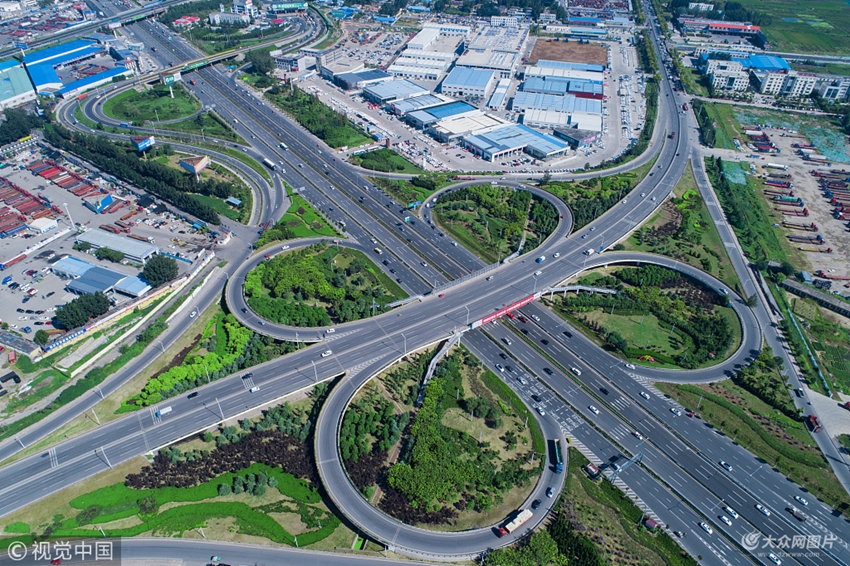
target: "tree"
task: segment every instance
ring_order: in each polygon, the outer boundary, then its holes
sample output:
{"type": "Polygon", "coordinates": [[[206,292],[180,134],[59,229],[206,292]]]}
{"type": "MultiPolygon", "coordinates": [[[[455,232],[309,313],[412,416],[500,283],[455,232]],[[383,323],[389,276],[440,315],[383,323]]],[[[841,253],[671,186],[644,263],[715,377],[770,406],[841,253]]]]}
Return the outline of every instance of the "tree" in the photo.
{"type": "Polygon", "coordinates": [[[96,250],[95,255],[100,261],[105,259],[115,263],[121,262],[124,258],[125,254],[119,251],[113,250],[109,248],[103,247],[96,250]]]}
{"type": "Polygon", "coordinates": [[[252,63],[252,73],[259,75],[266,75],[274,69],[274,62],[268,52],[260,50],[249,52],[245,57],[245,61],[252,63]]]}
{"type": "Polygon", "coordinates": [[[45,330],[41,329],[35,333],[34,338],[35,343],[42,346],[46,345],[49,340],[49,334],[45,330]]]}
{"type": "Polygon", "coordinates": [[[140,276],[152,286],[155,287],[172,280],[177,277],[178,269],[175,259],[162,255],[157,255],[148,260],[140,276]]]}
{"type": "Polygon", "coordinates": [[[218,486],[218,492],[219,496],[225,496],[230,495],[232,491],[231,486],[232,485],[225,483],[223,483],[218,486]]]}

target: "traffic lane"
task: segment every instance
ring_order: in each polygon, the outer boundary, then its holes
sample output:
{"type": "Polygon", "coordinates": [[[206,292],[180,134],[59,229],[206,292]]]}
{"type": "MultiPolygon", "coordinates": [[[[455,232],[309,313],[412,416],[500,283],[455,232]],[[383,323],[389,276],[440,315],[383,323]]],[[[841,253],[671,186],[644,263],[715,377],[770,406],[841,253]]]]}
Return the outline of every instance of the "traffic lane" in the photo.
{"type": "MultiPolygon", "coordinates": [[[[526,382],[525,386],[515,379],[504,380],[521,395],[537,405],[545,408],[546,414],[560,419],[562,427],[570,428],[566,432],[576,438],[604,462],[609,462],[623,456],[622,452],[600,433],[586,423],[584,419],[554,396],[548,388],[538,384],[538,378],[523,372],[526,382]],[[535,401],[534,396],[538,397],[541,401],[535,401]]],[[[621,478],[665,524],[670,524],[672,530],[697,529],[701,518],[685,505],[665,487],[638,466],[633,466],[621,474],[621,478]]],[[[501,359],[502,348],[480,332],[471,332],[466,339],[467,347],[471,344],[485,353],[481,358],[485,364],[492,365],[494,359],[501,359]]],[[[709,559],[717,554],[716,545],[727,550],[728,544],[720,537],[709,544],[702,540],[703,545],[695,544],[694,539],[686,539],[680,542],[694,555],[701,555],[709,559]]],[[[571,398],[576,387],[567,385],[567,389],[560,392],[564,398],[571,398]]],[[[749,563],[744,556],[740,556],[740,564],[749,563]]],[[[542,370],[542,366],[534,370],[542,370]]]]}
{"type": "MultiPolygon", "coordinates": [[[[557,341],[553,340],[544,346],[541,341],[548,335],[529,322],[522,329],[527,336],[566,368],[580,366],[582,375],[571,379],[580,381],[595,398],[597,408],[605,406],[620,414],[629,425],[630,433],[636,430],[644,435],[674,462],[686,470],[701,484],[719,497],[725,493],[736,502],[735,507],[742,517],[757,525],[764,520],[762,515],[756,511],[756,504],[762,504],[775,511],[787,512],[788,503],[784,502],[775,490],[772,499],[769,491],[759,489],[761,497],[742,489],[739,483],[730,479],[730,474],[719,466],[720,459],[711,462],[682,441],[673,431],[685,435],[689,442],[705,446],[717,446],[717,436],[696,423],[697,419],[684,419],[670,412],[674,407],[663,402],[658,409],[648,413],[641,406],[646,401],[640,394],[642,386],[625,376],[624,380],[610,381],[594,369],[584,366],[557,341]],[[663,426],[656,426],[654,418],[660,420],[663,426]],[[628,392],[625,397],[621,396],[622,390],[628,392]],[[693,429],[697,429],[684,432],[683,427],[693,429]],[[694,440],[701,437],[701,441],[694,440]]],[[[811,526],[791,520],[782,513],[771,520],[772,525],[758,525],[762,532],[778,538],[787,533],[789,528],[805,535],[813,534],[811,526]]],[[[605,371],[619,374],[623,373],[621,365],[605,371]]],[[[621,443],[627,446],[636,439],[625,436],[621,443]]],[[[540,356],[529,347],[526,352],[531,357],[540,356]]],[[[842,559],[842,552],[834,553],[842,559]]]]}
{"type": "MultiPolygon", "coordinates": [[[[657,436],[649,438],[649,443],[638,439],[632,434],[634,428],[628,420],[624,422],[611,412],[607,403],[572,384],[558,392],[566,399],[571,399],[577,409],[587,420],[596,424],[634,454],[639,450],[644,454],[643,462],[661,478],[670,478],[671,483],[682,484],[676,488],[712,522],[735,541],[752,530],[746,523],[754,525],[759,531],[776,539],[782,536],[794,536],[797,532],[789,533],[788,527],[798,527],[775,517],[767,518],[756,510],[755,505],[760,502],[739,489],[715,469],[708,469],[705,461],[688,451],[672,456],[665,454],[664,445],[671,437],[663,438],[664,429],[657,436]],[[744,521],[732,521],[732,525],[727,525],[717,520],[725,513],[718,513],[721,503],[726,503],[728,498],[737,502],[733,506],[744,521]]],[[[558,391],[559,380],[571,381],[565,374],[556,369],[552,376],[544,376],[543,366],[533,368],[543,380],[558,391]]],[[[526,343],[517,339],[510,348],[511,352],[524,349],[537,358],[538,364],[546,364],[545,360],[526,343]]],[[[505,327],[494,327],[490,334],[500,340],[511,337],[511,332],[505,327]]],[[[836,560],[824,553],[810,558],[812,564],[831,564],[836,560]]],[[[648,419],[646,413],[630,416],[648,419]]],[[[586,375],[583,371],[581,380],[585,381],[586,375]]],[[[628,412],[628,406],[620,412],[628,412]]],[[[807,560],[800,560],[804,565],[807,560]]]]}
{"type": "MultiPolygon", "coordinates": [[[[289,165],[288,172],[297,171],[298,176],[305,180],[305,186],[312,185],[313,189],[325,199],[329,196],[317,188],[326,183],[313,168],[303,166],[302,160],[291,159],[291,149],[299,144],[292,139],[290,151],[280,151],[277,147],[267,146],[267,152],[273,156],[276,162],[283,161],[289,165]]],[[[224,97],[220,103],[225,109],[242,122],[242,128],[251,125],[260,128],[242,108],[236,105],[233,101],[239,98],[237,93],[231,93],[233,98],[228,98],[227,94],[223,89],[227,88],[226,82],[221,80],[215,69],[205,69],[201,71],[209,82],[215,86],[224,97]],[[224,102],[225,98],[229,102],[224,102]]],[[[374,235],[388,247],[409,247],[390,230],[386,229],[374,235]]],[[[409,262],[412,269],[421,275],[423,280],[431,281],[437,278],[442,279],[442,274],[424,266],[409,262]]],[[[358,219],[349,214],[348,210],[357,210],[351,205],[354,203],[348,203],[343,209],[351,221],[356,223],[358,219]]],[[[443,259],[433,253],[429,256],[426,250],[426,256],[434,262],[443,259]]],[[[297,186],[301,185],[297,180],[292,182],[297,186]]],[[[251,130],[257,131],[252,126],[251,130]]]]}

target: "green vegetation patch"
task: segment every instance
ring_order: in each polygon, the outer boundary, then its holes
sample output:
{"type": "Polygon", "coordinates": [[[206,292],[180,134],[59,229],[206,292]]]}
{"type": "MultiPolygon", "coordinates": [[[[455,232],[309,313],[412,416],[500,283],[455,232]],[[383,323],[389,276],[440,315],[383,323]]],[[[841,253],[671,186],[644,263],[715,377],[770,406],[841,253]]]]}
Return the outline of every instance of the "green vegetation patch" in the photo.
{"type": "Polygon", "coordinates": [[[637,268],[621,268],[608,277],[597,279],[595,285],[616,290],[617,294],[583,293],[552,298],[556,312],[577,324],[608,349],[636,362],[651,364],[656,367],[676,367],[691,369],[713,365],[720,362],[737,349],[741,339],[740,325],[735,314],[727,307],[728,297],[719,295],[681,274],[663,267],[649,265],[637,268]]]}
{"type": "Polygon", "coordinates": [[[649,252],[670,257],[699,268],[726,282],[730,289],[738,289],[739,281],[719,234],[699,193],[690,163],[674,191],[677,196],[665,202],[659,212],[629,238],[624,245],[626,249],[649,252]]]}
{"type": "Polygon", "coordinates": [[[358,155],[352,155],[350,158],[351,163],[371,170],[385,172],[411,174],[422,174],[423,170],[413,164],[405,158],[393,150],[388,148],[384,148],[373,151],[369,151],[358,155]]]}
{"type": "Polygon", "coordinates": [[[362,252],[321,244],[275,256],[263,262],[247,275],[244,289],[249,305],[259,315],[276,323],[312,327],[357,320],[381,313],[385,305],[408,296],[402,289],[379,269],[362,252]]]}
{"type": "Polygon", "coordinates": [[[31,533],[30,527],[27,523],[21,522],[15,522],[11,523],[4,528],[4,532],[9,533],[22,534],[31,533]]]}
{"type": "Polygon", "coordinates": [[[348,121],[345,116],[336,112],[324,104],[317,96],[311,95],[298,88],[290,88],[275,86],[264,94],[267,98],[297,121],[309,131],[334,148],[358,146],[371,141],[361,130],[348,121]]]}
{"type": "Polygon", "coordinates": [[[850,393],[850,331],[845,327],[823,316],[821,308],[812,300],[791,296],[790,301],[790,307],[799,324],[803,329],[824,375],[828,377],[830,389],[850,393]]]}
{"type": "Polygon", "coordinates": [[[198,141],[202,141],[208,138],[216,138],[241,144],[245,144],[245,140],[240,137],[227,123],[214,112],[205,112],[193,118],[174,123],[158,125],[157,129],[193,134],[201,137],[198,141]]]}
{"type": "Polygon", "coordinates": [[[110,98],[104,103],[103,110],[106,115],[119,120],[140,124],[145,121],[165,121],[188,117],[202,108],[201,103],[193,97],[180,83],[169,86],[158,84],[141,92],[134,89],[130,89],[114,97],[110,98]]]}
{"type": "Polygon", "coordinates": [[[574,230],[581,229],[621,201],[638,184],[643,177],[640,173],[631,172],[605,177],[601,177],[579,181],[558,181],[544,183],[541,187],[562,199],[570,208],[574,218],[574,230]]]}
{"type": "Polygon", "coordinates": [[[559,220],[557,209],[549,201],[535,196],[528,191],[490,185],[476,185],[459,189],[440,195],[433,209],[435,221],[459,242],[488,263],[494,263],[517,250],[521,240],[525,238],[524,253],[533,250],[556,228],[559,220]]]}
{"type": "Polygon", "coordinates": [[[392,179],[381,177],[371,177],[370,180],[397,202],[408,206],[417,202],[424,203],[435,192],[453,183],[453,179],[449,175],[442,173],[426,173],[409,180],[405,179],[392,179]]]}
{"type": "Polygon", "coordinates": [[[327,223],[322,216],[317,213],[310,203],[298,194],[292,192],[288,186],[287,189],[291,204],[284,215],[272,228],[265,230],[255,245],[256,249],[272,242],[289,240],[297,238],[308,238],[322,236],[333,237],[338,236],[336,230],[327,223]]]}

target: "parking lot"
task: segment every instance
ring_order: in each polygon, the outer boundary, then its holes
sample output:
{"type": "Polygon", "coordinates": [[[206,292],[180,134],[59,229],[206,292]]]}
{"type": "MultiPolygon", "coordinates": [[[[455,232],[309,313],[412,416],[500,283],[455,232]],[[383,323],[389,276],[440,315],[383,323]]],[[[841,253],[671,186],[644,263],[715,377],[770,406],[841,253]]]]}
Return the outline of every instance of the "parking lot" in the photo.
{"type": "MultiPolygon", "coordinates": [[[[8,323],[11,329],[30,335],[40,328],[48,329],[52,328],[50,319],[56,308],[76,297],[64,289],[68,281],[53,273],[50,268],[66,255],[130,276],[139,276],[140,267],[126,260],[117,263],[97,259],[92,252],[73,250],[77,230],[101,230],[100,225],[116,226],[115,222],[138,208],[138,198],[123,187],[107,181],[102,178],[95,180],[91,171],[60,158],[51,162],[92,181],[93,185],[107,191],[116,201],[125,200],[127,204],[110,213],[97,214],[82,204],[82,199],[50,181],[27,170],[26,166],[43,161],[46,157],[39,149],[13,159],[14,166],[3,169],[3,178],[31,194],[51,203],[63,212],[52,214],[59,226],[42,234],[26,229],[0,239],[0,261],[7,262],[25,252],[26,258],[11,265],[0,273],[0,321],[8,323]]],[[[209,238],[169,212],[157,213],[139,211],[126,220],[136,238],[152,242],[165,252],[192,260],[203,246],[209,246],[209,238]]],[[[109,295],[117,306],[133,299],[129,296],[115,293],[109,295]]],[[[191,264],[185,261],[177,261],[181,273],[191,269],[191,264]]]]}

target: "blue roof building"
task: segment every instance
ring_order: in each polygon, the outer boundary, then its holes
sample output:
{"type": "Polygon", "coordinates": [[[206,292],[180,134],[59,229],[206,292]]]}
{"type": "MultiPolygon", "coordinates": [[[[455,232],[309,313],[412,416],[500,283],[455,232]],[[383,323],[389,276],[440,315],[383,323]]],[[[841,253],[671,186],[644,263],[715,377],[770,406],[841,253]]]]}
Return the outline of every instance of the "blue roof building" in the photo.
{"type": "Polygon", "coordinates": [[[536,66],[541,67],[556,68],[594,72],[599,72],[601,73],[605,71],[605,66],[594,64],[588,64],[572,62],[545,60],[542,59],[537,61],[536,66]]]}
{"type": "Polygon", "coordinates": [[[464,96],[483,97],[490,91],[495,79],[495,72],[490,70],[466,67],[455,67],[444,80],[441,87],[441,92],[453,96],[464,96]]]}
{"type": "Polygon", "coordinates": [[[90,47],[94,45],[91,41],[76,40],[67,43],[25,54],[23,61],[26,65],[34,65],[50,61],[55,65],[61,64],[63,57],[67,57],[79,51],[90,47]]]}
{"type": "Polygon", "coordinates": [[[46,91],[51,92],[56,90],[62,87],[62,83],[60,78],[51,64],[42,64],[38,65],[33,65],[25,66],[31,81],[39,93],[46,91]]]}
{"type": "Polygon", "coordinates": [[[463,145],[485,160],[492,162],[502,157],[520,153],[524,151],[537,158],[545,159],[565,154],[569,149],[568,145],[550,135],[539,133],[523,125],[516,124],[508,126],[483,134],[469,136],[463,139],[463,145]]]}

